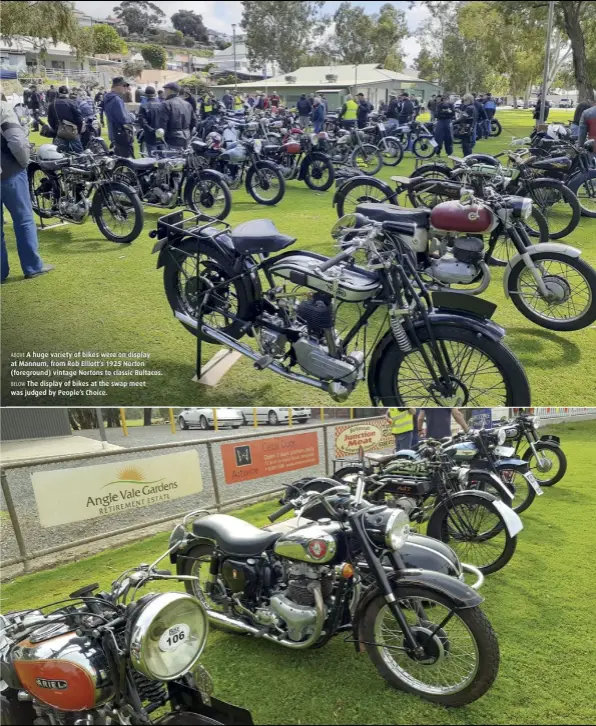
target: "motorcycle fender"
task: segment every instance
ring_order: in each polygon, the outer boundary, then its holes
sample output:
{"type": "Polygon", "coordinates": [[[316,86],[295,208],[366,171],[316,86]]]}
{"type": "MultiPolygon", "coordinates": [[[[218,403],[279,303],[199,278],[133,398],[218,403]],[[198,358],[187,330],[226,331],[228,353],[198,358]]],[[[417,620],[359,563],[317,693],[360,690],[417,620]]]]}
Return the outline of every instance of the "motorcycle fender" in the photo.
{"type": "Polygon", "coordinates": [[[300,170],[298,180],[301,181],[304,179],[309,162],[314,160],[318,160],[325,161],[328,157],[324,153],[314,151],[304,156],[300,166],[300,170]]]}
{"type": "Polygon", "coordinates": [[[553,445],[554,446],[560,447],[560,438],[556,436],[550,435],[544,435],[540,437],[540,441],[542,442],[546,442],[553,445]]]}
{"type": "Polygon", "coordinates": [[[177,574],[182,574],[182,567],[184,559],[188,557],[188,553],[194,548],[200,545],[204,545],[213,546],[213,541],[195,537],[190,535],[190,539],[186,542],[185,546],[170,553],[170,562],[177,565],[177,574]]]}
{"type": "Polygon", "coordinates": [[[200,179],[214,179],[225,183],[225,177],[222,173],[212,169],[203,169],[194,173],[192,177],[196,177],[200,179]]]}
{"type": "Polygon", "coordinates": [[[579,188],[584,181],[592,179],[596,179],[596,169],[591,169],[587,172],[580,172],[575,174],[568,180],[567,185],[570,190],[576,193],[579,188]]]}
{"type": "MultiPolygon", "coordinates": [[[[169,248],[177,246],[174,244],[168,244],[167,238],[158,240],[152,251],[159,252],[157,264],[157,269],[164,267],[167,252],[169,248]]],[[[218,237],[219,245],[229,253],[231,258],[235,258],[237,254],[228,235],[223,234],[218,237]]],[[[221,250],[210,238],[206,237],[201,239],[201,251],[208,253],[211,249],[220,253],[221,250]]]]}
{"type": "Polygon", "coordinates": [[[512,469],[520,472],[521,473],[526,473],[528,470],[528,463],[521,459],[508,458],[510,459],[500,459],[494,463],[496,469],[506,469],[510,470],[512,469]]]}
{"type": "MultiPolygon", "coordinates": [[[[455,611],[476,607],[483,602],[484,598],[463,581],[442,573],[415,569],[408,569],[387,574],[395,595],[399,600],[400,594],[400,587],[406,587],[414,585],[424,587],[435,593],[446,596],[453,599],[455,611]]],[[[366,612],[370,604],[382,593],[376,582],[365,590],[359,601],[358,607],[353,619],[353,629],[356,652],[364,652],[363,635],[362,631],[366,612]]]]}
{"type": "MultiPolygon", "coordinates": [[[[573,258],[577,258],[581,256],[582,251],[569,245],[565,245],[552,242],[531,246],[527,248],[524,254],[532,256],[543,252],[549,252],[565,254],[573,258]]],[[[518,253],[510,260],[504,272],[503,282],[504,290],[506,297],[510,298],[509,283],[509,278],[512,270],[518,262],[522,259],[522,255],[518,253]]]]}
{"type": "MultiPolygon", "coordinates": [[[[513,500],[513,495],[512,493],[498,476],[493,473],[483,469],[471,469],[468,473],[468,479],[476,477],[491,479],[493,485],[498,491],[502,491],[508,498],[509,500],[513,500]]],[[[527,464],[523,462],[521,463],[525,465],[523,469],[527,469],[527,464]]]]}
{"type": "Polygon", "coordinates": [[[240,708],[214,697],[204,699],[200,691],[180,681],[173,681],[168,684],[168,694],[175,711],[167,714],[154,723],[164,726],[181,726],[196,723],[206,723],[198,718],[193,720],[192,715],[198,715],[210,720],[214,723],[227,724],[231,726],[252,726],[254,722],[251,714],[248,710],[240,708]]]}

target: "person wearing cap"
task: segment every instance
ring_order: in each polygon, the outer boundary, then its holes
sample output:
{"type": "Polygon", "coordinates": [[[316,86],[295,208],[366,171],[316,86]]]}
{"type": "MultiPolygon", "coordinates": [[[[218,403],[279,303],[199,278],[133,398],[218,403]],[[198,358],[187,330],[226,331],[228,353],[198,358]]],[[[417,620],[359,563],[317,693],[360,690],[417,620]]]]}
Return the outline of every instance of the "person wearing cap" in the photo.
{"type": "Polygon", "coordinates": [[[126,110],[123,99],[130,85],[121,76],[113,78],[111,91],[106,93],[104,99],[104,111],[108,124],[108,136],[113,145],[116,155],[126,158],[134,158],[133,142],[134,138],[132,126],[133,116],[126,110]]]}
{"type": "Polygon", "coordinates": [[[409,97],[409,93],[407,91],[403,91],[400,95],[401,101],[399,108],[398,121],[399,125],[409,124],[413,120],[414,112],[414,105],[409,97]]]}
{"type": "Polygon", "coordinates": [[[48,124],[51,128],[55,136],[54,141],[59,151],[69,153],[83,153],[83,147],[80,136],[83,128],[83,117],[77,101],[70,98],[68,88],[64,85],[59,87],[57,100],[48,107],[48,124]],[[75,138],[60,138],[59,134],[61,125],[64,122],[76,127],[77,131],[75,138]]]}
{"type": "Polygon", "coordinates": [[[358,104],[357,115],[357,122],[358,128],[362,129],[367,125],[369,112],[373,110],[371,105],[365,98],[364,93],[358,93],[356,99],[358,104]]]}
{"type": "Polygon", "coordinates": [[[164,141],[168,146],[178,148],[187,148],[194,123],[194,116],[191,105],[179,95],[180,87],[175,82],[170,82],[164,85],[164,93],[165,99],[160,108],[159,125],[164,131],[164,141]]]}
{"type": "Polygon", "coordinates": [[[155,88],[151,86],[147,86],[144,91],[145,102],[140,108],[138,114],[138,122],[143,131],[143,143],[145,152],[150,156],[161,146],[155,135],[157,128],[159,128],[161,103],[157,98],[155,88]]]}

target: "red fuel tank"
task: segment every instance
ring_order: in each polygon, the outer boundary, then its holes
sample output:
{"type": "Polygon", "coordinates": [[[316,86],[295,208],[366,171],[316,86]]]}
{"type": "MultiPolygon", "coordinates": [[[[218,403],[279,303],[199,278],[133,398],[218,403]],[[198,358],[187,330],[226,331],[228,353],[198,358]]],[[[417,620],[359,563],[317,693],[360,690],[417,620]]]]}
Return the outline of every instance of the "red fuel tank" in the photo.
{"type": "Polygon", "coordinates": [[[291,155],[295,155],[300,153],[301,147],[300,142],[296,141],[288,141],[283,146],[285,152],[291,155]]]}
{"type": "Polygon", "coordinates": [[[51,637],[41,642],[21,641],[12,652],[11,661],[24,689],[40,701],[59,710],[66,711],[81,711],[93,709],[113,696],[114,690],[109,678],[109,667],[103,651],[88,640],[71,632],[55,637],[51,637]]]}
{"type": "Polygon", "coordinates": [[[494,215],[490,209],[482,205],[464,205],[457,201],[446,201],[435,206],[431,211],[430,222],[431,226],[437,230],[447,232],[456,232],[481,234],[489,231],[494,223],[494,215]]]}

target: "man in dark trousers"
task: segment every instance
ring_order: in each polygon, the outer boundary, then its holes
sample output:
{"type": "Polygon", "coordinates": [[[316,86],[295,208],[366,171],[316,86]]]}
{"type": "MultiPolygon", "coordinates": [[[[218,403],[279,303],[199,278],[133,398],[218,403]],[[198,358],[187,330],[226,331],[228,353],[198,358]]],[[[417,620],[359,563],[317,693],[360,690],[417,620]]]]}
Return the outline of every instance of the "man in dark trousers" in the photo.
{"type": "Polygon", "coordinates": [[[51,84],[46,94],[46,102],[48,106],[52,103],[57,99],[57,92],[53,84],[51,84]]]}
{"type": "Polygon", "coordinates": [[[371,105],[365,98],[364,93],[358,93],[356,99],[358,104],[357,117],[357,124],[358,128],[362,129],[366,126],[368,122],[368,118],[369,114],[373,109],[371,105]]]}
{"type": "Polygon", "coordinates": [[[427,105],[427,109],[429,110],[431,119],[430,117],[431,122],[434,122],[436,117],[436,113],[438,102],[437,95],[433,94],[427,105]]]}
{"type": "Polygon", "coordinates": [[[397,126],[398,122],[397,120],[399,115],[400,103],[397,98],[395,94],[391,94],[388,106],[385,114],[387,118],[387,129],[389,130],[397,126]]]}
{"type": "Polygon", "coordinates": [[[399,107],[398,124],[403,125],[409,123],[413,120],[413,117],[415,108],[413,103],[409,97],[409,93],[407,91],[403,91],[400,96],[401,102],[399,107]]]}
{"type": "Polygon", "coordinates": [[[452,436],[451,427],[451,418],[467,433],[469,428],[461,411],[456,408],[422,408],[418,416],[418,424],[417,428],[419,437],[423,439],[423,427],[426,419],[426,438],[438,440],[452,436]]]}
{"type": "Polygon", "coordinates": [[[128,92],[129,84],[120,76],[113,78],[111,91],[106,93],[104,99],[104,111],[108,124],[108,134],[116,155],[126,158],[134,158],[134,150],[133,146],[134,134],[132,125],[134,117],[126,110],[123,99],[128,92]]]}
{"type": "Polygon", "coordinates": [[[191,130],[193,126],[193,113],[191,105],[179,95],[180,88],[177,83],[171,82],[164,85],[164,93],[165,99],[160,108],[160,126],[164,131],[165,136],[164,140],[168,146],[178,148],[186,148],[191,138],[191,130]]]}
{"type": "Polygon", "coordinates": [[[488,117],[482,101],[478,99],[477,94],[472,94],[474,107],[476,112],[476,122],[472,139],[472,147],[478,138],[488,138],[488,135],[486,131],[486,124],[488,117]]]}
{"type": "Polygon", "coordinates": [[[94,102],[96,106],[99,110],[100,116],[100,123],[102,126],[105,124],[103,104],[105,91],[103,87],[100,87],[96,93],[94,98],[94,102]]]}
{"type": "Polygon", "coordinates": [[[61,152],[74,153],[83,153],[83,148],[80,136],[83,128],[83,118],[77,101],[70,98],[67,86],[60,86],[58,90],[58,97],[55,102],[51,104],[48,110],[48,124],[53,130],[55,135],[54,142],[61,152]],[[77,136],[72,139],[61,139],[58,135],[61,122],[67,122],[77,127],[77,136]]]}
{"type": "Polygon", "coordinates": [[[312,111],[312,105],[310,101],[306,96],[306,94],[302,94],[296,105],[299,116],[299,123],[301,128],[305,128],[309,123],[310,119],[310,115],[312,111]]]}
{"type": "Polygon", "coordinates": [[[35,85],[32,85],[27,104],[32,113],[33,118],[32,129],[34,131],[39,131],[39,119],[41,114],[42,100],[41,95],[35,85]]]}
{"type": "Polygon", "coordinates": [[[487,118],[485,125],[486,129],[485,134],[485,138],[489,138],[491,133],[491,122],[494,117],[496,113],[497,105],[495,100],[490,92],[487,92],[483,100],[483,103],[487,118]]]}
{"type": "Polygon", "coordinates": [[[435,139],[438,145],[437,150],[437,155],[440,155],[444,145],[447,155],[453,155],[453,136],[452,123],[455,116],[455,111],[454,106],[449,100],[449,96],[444,94],[437,106],[437,120],[435,128],[435,139]]]}
{"type": "Polygon", "coordinates": [[[146,86],[144,93],[146,100],[144,104],[140,107],[138,115],[138,121],[143,131],[143,143],[146,153],[151,156],[161,145],[155,134],[158,127],[159,129],[160,111],[162,104],[157,98],[155,88],[151,86],[146,86]]]}
{"type": "Polygon", "coordinates": [[[462,146],[462,152],[465,157],[472,153],[475,140],[475,130],[478,124],[477,108],[472,94],[465,94],[462,101],[461,113],[455,125],[457,129],[457,137],[461,140],[462,146]]]}

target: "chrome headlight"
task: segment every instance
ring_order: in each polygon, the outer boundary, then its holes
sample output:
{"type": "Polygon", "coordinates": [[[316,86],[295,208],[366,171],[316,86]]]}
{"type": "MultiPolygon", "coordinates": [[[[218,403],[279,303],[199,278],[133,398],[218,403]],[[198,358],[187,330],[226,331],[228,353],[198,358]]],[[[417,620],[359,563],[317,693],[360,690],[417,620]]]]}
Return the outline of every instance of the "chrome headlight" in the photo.
{"type": "Polygon", "coordinates": [[[401,549],[405,543],[410,533],[410,521],[406,512],[400,509],[394,509],[387,522],[385,532],[385,543],[388,548],[394,551],[401,549]]]}
{"type": "Polygon", "coordinates": [[[107,170],[113,170],[116,164],[116,158],[110,157],[104,157],[104,165],[107,170]]]}
{"type": "Polygon", "coordinates": [[[538,429],[540,426],[541,422],[540,417],[536,416],[532,416],[531,418],[530,416],[530,420],[534,429],[538,429]]]}
{"type": "Polygon", "coordinates": [[[501,446],[505,443],[507,437],[505,428],[499,428],[497,431],[497,437],[498,445],[501,446]]]}
{"type": "Polygon", "coordinates": [[[521,215],[522,219],[528,219],[532,214],[532,208],[533,204],[532,199],[528,198],[524,198],[522,204],[521,215]]]}
{"type": "Polygon", "coordinates": [[[135,621],[133,625],[129,644],[131,663],[135,669],[151,680],[167,681],[176,679],[188,672],[198,660],[206,643],[208,631],[208,622],[204,608],[199,601],[189,595],[180,593],[165,593],[156,596],[140,607],[139,612],[134,614],[135,621]]]}

